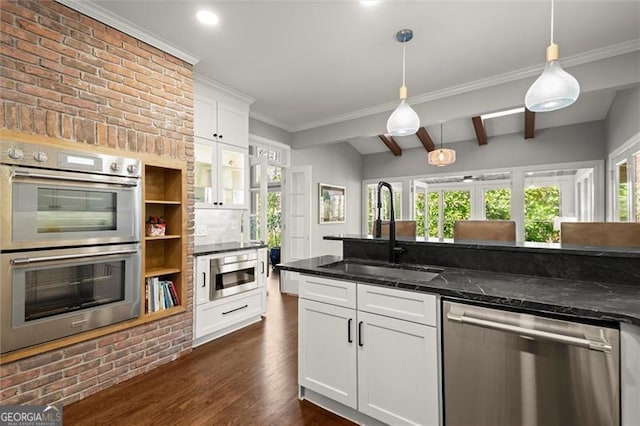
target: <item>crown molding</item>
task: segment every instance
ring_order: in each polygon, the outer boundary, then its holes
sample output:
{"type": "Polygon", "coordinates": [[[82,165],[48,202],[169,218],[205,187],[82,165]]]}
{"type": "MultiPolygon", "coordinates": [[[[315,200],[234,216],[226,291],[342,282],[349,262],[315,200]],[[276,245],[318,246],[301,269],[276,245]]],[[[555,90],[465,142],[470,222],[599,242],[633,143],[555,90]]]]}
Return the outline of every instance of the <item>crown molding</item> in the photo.
{"type": "Polygon", "coordinates": [[[266,115],[254,111],[250,111],[249,117],[279,128],[286,131],[292,133],[295,131],[293,126],[291,124],[283,122],[279,120],[274,119],[266,115]]]}
{"type": "MultiPolygon", "coordinates": [[[[545,63],[537,65],[458,85],[415,96],[408,99],[411,104],[415,105],[503,84],[535,76],[541,73],[545,63]]],[[[640,50],[640,39],[636,39],[563,58],[562,63],[565,68],[597,61],[635,52],[640,50]]],[[[296,132],[364,117],[393,110],[399,102],[394,101],[387,103],[322,119],[291,126],[287,131],[296,132]]]]}
{"type": "Polygon", "coordinates": [[[249,104],[249,105],[256,101],[255,99],[231,87],[196,72],[193,72],[193,80],[209,86],[215,89],[225,93],[241,100],[249,104]]]}
{"type": "Polygon", "coordinates": [[[196,64],[201,58],[174,45],[150,32],[142,30],[133,23],[124,18],[112,13],[90,1],[82,0],[54,0],[57,2],[86,15],[123,32],[131,36],[178,58],[192,65],[196,64]]]}

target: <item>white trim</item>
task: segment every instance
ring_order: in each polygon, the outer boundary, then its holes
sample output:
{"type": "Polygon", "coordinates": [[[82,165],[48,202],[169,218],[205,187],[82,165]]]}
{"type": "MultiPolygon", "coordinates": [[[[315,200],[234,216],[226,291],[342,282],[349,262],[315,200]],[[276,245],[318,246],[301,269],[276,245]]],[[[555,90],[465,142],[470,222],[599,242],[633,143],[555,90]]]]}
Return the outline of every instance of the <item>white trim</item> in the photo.
{"type": "Polygon", "coordinates": [[[150,32],[142,30],[139,26],[130,21],[103,8],[92,2],[84,0],[57,0],[55,1],[121,31],[131,36],[178,58],[192,65],[200,61],[200,57],[179,47],[164,39],[150,32]]]}
{"type": "Polygon", "coordinates": [[[249,105],[256,101],[255,99],[226,85],[217,81],[216,81],[194,71],[193,76],[194,81],[207,85],[213,88],[226,94],[239,99],[249,104],[249,105]]]}
{"type": "Polygon", "coordinates": [[[278,120],[272,118],[258,112],[250,111],[249,116],[250,117],[257,120],[271,125],[287,131],[289,132],[293,132],[292,128],[293,128],[291,124],[278,120]]]}
{"type": "MultiPolygon", "coordinates": [[[[458,85],[415,96],[408,99],[409,104],[415,105],[448,97],[478,90],[514,81],[532,77],[538,75],[544,67],[544,63],[537,65],[458,85]]],[[[575,66],[635,52],[640,50],[640,38],[563,58],[562,63],[564,68],[575,66]]],[[[397,105],[397,100],[388,103],[322,119],[281,128],[291,132],[295,132],[337,123],[393,110],[397,105]]]]}

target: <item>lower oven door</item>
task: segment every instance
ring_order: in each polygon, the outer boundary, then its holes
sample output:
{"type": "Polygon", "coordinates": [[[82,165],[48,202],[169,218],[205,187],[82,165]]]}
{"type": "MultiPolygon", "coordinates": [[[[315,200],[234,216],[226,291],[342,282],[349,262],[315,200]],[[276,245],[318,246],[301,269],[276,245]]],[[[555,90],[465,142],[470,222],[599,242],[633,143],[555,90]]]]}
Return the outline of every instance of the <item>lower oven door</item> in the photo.
{"type": "Polygon", "coordinates": [[[211,276],[213,279],[210,289],[210,299],[212,300],[233,295],[257,288],[257,276],[256,272],[257,264],[257,260],[252,260],[220,265],[218,265],[215,259],[211,261],[211,276]]]}
{"type": "Polygon", "coordinates": [[[140,271],[141,265],[140,244],[131,244],[11,253],[5,253],[1,255],[3,285],[0,291],[1,319],[0,351],[3,353],[50,341],[137,317],[140,313],[140,271]]]}

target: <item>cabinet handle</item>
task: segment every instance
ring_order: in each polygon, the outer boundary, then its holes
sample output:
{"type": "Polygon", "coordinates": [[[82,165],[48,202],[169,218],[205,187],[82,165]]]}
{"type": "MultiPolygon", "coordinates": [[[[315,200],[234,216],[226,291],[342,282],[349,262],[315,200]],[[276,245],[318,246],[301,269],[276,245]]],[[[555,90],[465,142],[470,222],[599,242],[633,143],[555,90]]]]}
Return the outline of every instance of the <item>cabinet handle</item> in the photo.
{"type": "Polygon", "coordinates": [[[362,326],[363,322],[361,320],[358,325],[358,344],[361,348],[363,346],[362,337],[362,326]]]}
{"type": "Polygon", "coordinates": [[[214,133],[213,136],[215,138],[218,136],[217,133],[214,133]]]}
{"type": "Polygon", "coordinates": [[[206,272],[203,272],[203,282],[202,286],[203,288],[206,287],[206,272]]]}
{"type": "Polygon", "coordinates": [[[226,312],[223,312],[222,315],[226,315],[243,309],[248,307],[248,304],[246,304],[238,308],[236,308],[226,312]]]}
{"type": "Polygon", "coordinates": [[[218,139],[222,139],[223,137],[223,136],[221,133],[218,137],[220,138],[218,139]]]}
{"type": "Polygon", "coordinates": [[[351,330],[352,318],[349,318],[348,321],[348,343],[353,343],[352,337],[351,334],[351,330]]]}
{"type": "Polygon", "coordinates": [[[261,261],[261,274],[264,274],[265,270],[265,265],[264,261],[261,261]]]}

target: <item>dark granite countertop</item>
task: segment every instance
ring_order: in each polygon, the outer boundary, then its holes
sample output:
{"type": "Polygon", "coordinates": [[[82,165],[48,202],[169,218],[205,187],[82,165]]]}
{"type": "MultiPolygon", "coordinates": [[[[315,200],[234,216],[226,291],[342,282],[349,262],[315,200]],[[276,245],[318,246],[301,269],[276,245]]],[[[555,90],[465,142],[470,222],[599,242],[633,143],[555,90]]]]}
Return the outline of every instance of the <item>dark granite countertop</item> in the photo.
{"type": "Polygon", "coordinates": [[[194,255],[196,256],[214,254],[218,253],[231,252],[243,250],[254,249],[266,248],[267,245],[263,243],[255,243],[251,242],[247,243],[237,242],[230,242],[226,243],[222,243],[201,245],[194,245],[194,255]]]}
{"type": "MultiPolygon", "coordinates": [[[[320,266],[342,260],[336,256],[322,256],[313,258],[289,262],[279,265],[281,269],[322,276],[437,294],[461,301],[472,301],[524,310],[534,313],[543,313],[578,319],[624,322],[640,325],[640,286],[569,280],[448,267],[437,277],[427,282],[396,280],[378,276],[361,275],[320,266]]],[[[353,262],[363,262],[354,258],[353,262]]],[[[437,268],[437,265],[428,265],[437,268]]]]}

